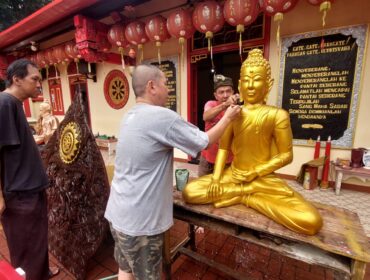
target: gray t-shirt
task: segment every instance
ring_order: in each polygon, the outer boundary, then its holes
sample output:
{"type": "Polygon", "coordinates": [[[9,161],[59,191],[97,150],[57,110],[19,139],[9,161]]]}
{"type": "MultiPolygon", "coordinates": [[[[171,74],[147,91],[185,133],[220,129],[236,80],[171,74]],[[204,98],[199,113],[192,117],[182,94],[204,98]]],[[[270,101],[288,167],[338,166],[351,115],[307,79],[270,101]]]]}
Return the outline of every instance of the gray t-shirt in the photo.
{"type": "Polygon", "coordinates": [[[114,177],[112,183],[110,195],[105,214],[105,218],[112,223],[113,228],[130,236],[153,235],[161,233],[172,227],[173,222],[173,200],[172,196],[173,174],[173,147],[177,148],[195,157],[197,153],[205,148],[209,141],[207,134],[201,131],[195,126],[185,121],[176,113],[166,108],[145,104],[137,104],[127,113],[122,122],[117,146],[114,177]]]}

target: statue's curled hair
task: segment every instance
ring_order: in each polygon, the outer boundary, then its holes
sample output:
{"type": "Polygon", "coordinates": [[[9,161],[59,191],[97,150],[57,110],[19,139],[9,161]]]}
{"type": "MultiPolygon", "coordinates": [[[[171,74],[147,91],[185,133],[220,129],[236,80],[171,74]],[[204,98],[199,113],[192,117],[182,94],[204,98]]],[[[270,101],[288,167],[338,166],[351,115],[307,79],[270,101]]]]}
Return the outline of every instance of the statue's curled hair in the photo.
{"type": "Polygon", "coordinates": [[[241,69],[241,71],[245,68],[247,67],[260,66],[264,67],[266,69],[267,79],[269,82],[271,79],[271,67],[269,61],[268,61],[263,57],[263,53],[262,50],[258,49],[251,49],[253,50],[249,51],[247,59],[243,62],[241,69]]]}

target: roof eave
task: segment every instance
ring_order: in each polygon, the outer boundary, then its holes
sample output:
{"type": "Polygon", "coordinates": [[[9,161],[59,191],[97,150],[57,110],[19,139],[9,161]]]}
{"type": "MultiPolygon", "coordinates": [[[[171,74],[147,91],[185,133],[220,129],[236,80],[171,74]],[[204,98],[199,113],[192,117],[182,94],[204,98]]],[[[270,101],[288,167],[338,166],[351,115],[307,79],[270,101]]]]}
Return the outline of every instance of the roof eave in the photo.
{"type": "Polygon", "coordinates": [[[27,37],[63,19],[83,9],[100,1],[100,0],[55,0],[38,10],[34,13],[8,28],[0,33],[0,50],[27,37]]]}

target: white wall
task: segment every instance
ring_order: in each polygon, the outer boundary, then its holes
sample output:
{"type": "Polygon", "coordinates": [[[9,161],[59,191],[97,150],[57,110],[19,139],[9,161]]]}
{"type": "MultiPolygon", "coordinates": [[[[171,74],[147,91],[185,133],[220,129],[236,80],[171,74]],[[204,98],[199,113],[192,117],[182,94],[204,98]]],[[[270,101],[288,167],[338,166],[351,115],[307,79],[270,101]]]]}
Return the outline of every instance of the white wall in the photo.
{"type": "MultiPolygon", "coordinates": [[[[326,28],[342,27],[360,24],[368,24],[370,20],[370,1],[366,0],[354,0],[352,1],[336,1],[332,4],[332,8],[329,12],[326,19],[326,28]]],[[[313,6],[304,1],[299,1],[296,7],[290,12],[285,15],[281,27],[281,36],[288,36],[296,34],[320,30],[322,27],[321,14],[318,6],[313,6]]],[[[356,127],[354,135],[354,147],[365,147],[370,148],[370,131],[368,121],[369,117],[370,95],[367,91],[370,87],[370,73],[369,44],[366,45],[364,67],[360,89],[360,95],[356,127]]],[[[270,104],[276,104],[278,97],[278,88],[280,59],[275,39],[277,26],[272,20],[272,25],[270,37],[271,41],[270,50],[270,61],[275,82],[268,100],[270,104]]],[[[309,160],[313,158],[314,147],[294,146],[294,158],[293,163],[277,171],[284,174],[296,175],[301,165],[309,160]]],[[[350,158],[350,149],[332,149],[331,158],[336,159],[337,157],[346,158],[350,158]]],[[[323,147],[321,153],[324,154],[323,147]]]]}
{"type": "MultiPolygon", "coordinates": [[[[93,132],[110,135],[118,135],[119,125],[122,117],[135,103],[134,96],[131,86],[131,78],[128,70],[124,71],[130,86],[130,94],[128,102],[124,108],[117,110],[111,108],[105,100],[103,88],[106,75],[113,69],[118,69],[122,70],[120,65],[115,65],[105,62],[97,65],[97,82],[88,79],[88,88],[93,132]]],[[[370,0],[354,0],[352,1],[336,1],[332,4],[332,8],[327,17],[327,28],[342,27],[359,24],[368,24],[370,20],[370,0]]],[[[319,7],[310,5],[307,1],[301,0],[294,9],[285,15],[281,27],[281,36],[288,36],[301,33],[321,30],[321,15],[319,11],[319,7]]],[[[365,147],[370,148],[370,131],[368,123],[370,103],[370,94],[366,93],[370,85],[370,71],[369,44],[366,45],[364,67],[360,89],[360,95],[356,127],[354,135],[354,147],[365,147]]],[[[278,97],[278,89],[280,58],[276,43],[276,24],[272,19],[271,23],[270,46],[270,53],[269,57],[275,82],[267,103],[276,105],[278,97]]],[[[277,172],[296,176],[301,165],[313,157],[313,147],[301,146],[294,146],[294,161],[277,172]]],[[[181,65],[179,58],[180,88],[180,114],[187,120],[187,69],[181,65]]],[[[179,48],[177,40],[173,38],[163,43],[161,50],[161,57],[179,55],[179,48]]],[[[71,102],[66,69],[64,65],[61,69],[63,99],[66,111],[71,102]]],[[[157,59],[157,49],[153,42],[144,45],[144,59],[157,59]]],[[[59,42],[67,41],[73,38],[73,33],[67,33],[47,42],[42,48],[55,45],[59,42]]],[[[334,149],[331,156],[332,160],[338,157],[350,158],[350,149],[334,149]]],[[[175,151],[175,157],[188,158],[183,152],[175,151]]],[[[43,82],[44,89],[48,89],[47,83],[43,82]]],[[[35,113],[38,109],[30,108],[35,113]]],[[[31,103],[31,107],[38,106],[31,103]]]]}

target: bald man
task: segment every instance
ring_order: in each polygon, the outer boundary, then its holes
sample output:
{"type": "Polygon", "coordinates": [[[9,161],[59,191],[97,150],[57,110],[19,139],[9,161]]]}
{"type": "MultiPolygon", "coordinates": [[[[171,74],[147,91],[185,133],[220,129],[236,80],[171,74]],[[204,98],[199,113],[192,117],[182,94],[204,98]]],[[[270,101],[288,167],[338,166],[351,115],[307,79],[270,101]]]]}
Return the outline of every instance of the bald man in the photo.
{"type": "Polygon", "coordinates": [[[176,113],[164,107],[168,97],[167,81],[163,72],[154,66],[146,65],[139,65],[135,70],[132,76],[132,84],[136,98],[136,105],[124,116],[121,126],[116,153],[115,170],[105,216],[109,222],[115,242],[114,254],[119,266],[119,280],[128,279],[161,279],[161,268],[163,237],[163,233],[173,225],[173,217],[172,213],[173,203],[172,196],[173,174],[173,148],[177,148],[195,157],[197,153],[218,140],[229,123],[239,115],[240,110],[239,106],[230,106],[226,111],[222,119],[211,129],[206,132],[202,132],[195,126],[185,121],[176,113]]]}
{"type": "Polygon", "coordinates": [[[51,108],[50,104],[46,102],[42,102],[40,105],[39,110],[40,114],[36,125],[36,135],[34,135],[35,142],[40,145],[43,144],[47,144],[47,143],[57,128],[59,123],[57,118],[51,114],[51,108]]]}

